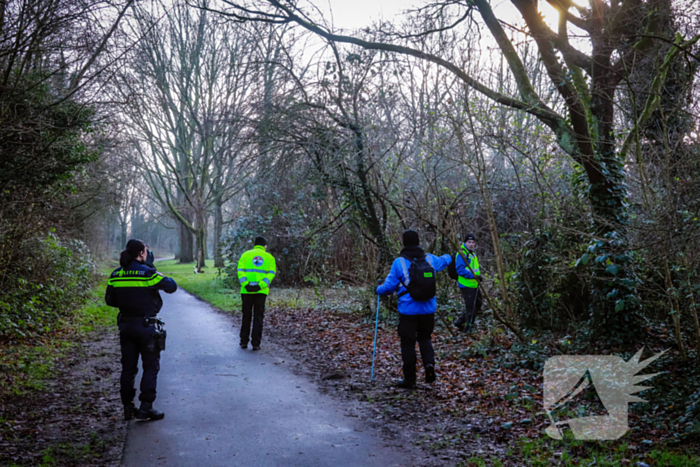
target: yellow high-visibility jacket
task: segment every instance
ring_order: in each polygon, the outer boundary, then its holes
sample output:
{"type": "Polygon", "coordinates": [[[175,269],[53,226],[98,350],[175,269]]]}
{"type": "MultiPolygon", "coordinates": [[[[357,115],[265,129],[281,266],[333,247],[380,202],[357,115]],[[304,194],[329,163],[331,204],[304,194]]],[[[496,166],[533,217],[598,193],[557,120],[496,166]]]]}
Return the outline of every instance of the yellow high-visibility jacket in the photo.
{"type": "Polygon", "coordinates": [[[474,275],[480,276],[479,262],[475,253],[467,249],[464,243],[461,247],[462,252],[469,262],[471,269],[467,266],[462,257],[458,252],[455,256],[455,265],[458,276],[458,284],[459,288],[478,288],[478,282],[474,275]]]}
{"type": "Polygon", "coordinates": [[[237,272],[238,278],[241,285],[241,294],[258,293],[268,295],[270,285],[276,274],[276,262],[273,256],[265,251],[265,247],[259,245],[244,253],[239,260],[237,272]],[[248,292],[245,288],[246,285],[259,285],[261,290],[257,292],[248,292]]]}

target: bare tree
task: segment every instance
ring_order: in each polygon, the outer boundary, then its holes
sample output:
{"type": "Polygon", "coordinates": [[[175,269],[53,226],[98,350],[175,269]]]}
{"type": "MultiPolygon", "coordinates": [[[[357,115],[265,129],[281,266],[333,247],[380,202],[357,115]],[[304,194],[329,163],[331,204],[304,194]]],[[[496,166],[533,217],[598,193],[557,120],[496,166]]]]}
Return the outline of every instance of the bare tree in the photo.
{"type": "Polygon", "coordinates": [[[223,222],[221,206],[240,189],[248,171],[244,163],[246,156],[246,141],[243,132],[250,118],[247,103],[255,75],[251,60],[252,38],[239,25],[217,25],[208,12],[175,6],[160,20],[142,8],[135,8],[134,28],[144,37],[138,47],[130,69],[121,75],[118,90],[130,103],[127,114],[139,163],[156,198],[166,207],[181,226],[181,261],[187,261],[186,249],[187,233],[193,234],[196,240],[197,268],[204,267],[209,210],[214,206],[216,240],[220,239],[223,222]],[[153,27],[159,20],[161,26],[153,27]]]}

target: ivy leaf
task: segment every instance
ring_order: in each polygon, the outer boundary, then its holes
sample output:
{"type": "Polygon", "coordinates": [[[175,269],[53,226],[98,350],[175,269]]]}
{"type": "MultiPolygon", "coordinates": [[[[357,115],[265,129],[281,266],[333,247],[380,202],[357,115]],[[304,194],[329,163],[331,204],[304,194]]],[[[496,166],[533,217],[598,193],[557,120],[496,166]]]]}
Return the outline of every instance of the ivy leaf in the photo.
{"type": "Polygon", "coordinates": [[[584,253],[581,257],[576,263],[575,266],[579,266],[580,265],[584,266],[587,265],[590,259],[590,257],[588,253],[584,253]]]}
{"type": "Polygon", "coordinates": [[[598,256],[595,260],[596,263],[604,263],[608,259],[610,255],[609,254],[605,254],[605,255],[598,256]]]}
{"type": "Polygon", "coordinates": [[[615,310],[615,312],[619,312],[623,310],[625,305],[625,300],[623,299],[616,301],[615,310]]]}
{"type": "Polygon", "coordinates": [[[621,267],[615,264],[612,264],[607,266],[606,271],[611,273],[611,274],[615,275],[620,271],[621,267]]]}

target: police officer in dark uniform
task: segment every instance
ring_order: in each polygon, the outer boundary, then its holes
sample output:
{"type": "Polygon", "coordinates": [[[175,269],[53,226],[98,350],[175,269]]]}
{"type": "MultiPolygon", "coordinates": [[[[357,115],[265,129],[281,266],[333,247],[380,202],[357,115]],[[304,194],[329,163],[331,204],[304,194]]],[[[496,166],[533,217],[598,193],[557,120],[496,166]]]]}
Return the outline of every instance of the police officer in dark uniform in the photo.
{"type": "Polygon", "coordinates": [[[157,377],[160,366],[160,353],[164,346],[164,331],[157,329],[156,323],[160,321],[156,317],[163,304],[159,291],[173,293],[178,289],[174,280],[163,276],[151,265],[145,264],[149,259],[148,247],[140,240],[132,239],[127,242],[126,248],[120,255],[120,267],[113,271],[108,282],[105,298],[107,305],[119,308],[118,322],[122,357],[121,396],[124,407],[124,419],[129,420],[134,417],[145,420],[159,420],[164,418],[164,413],[156,410],[152,406],[156,396],[157,377]],[[134,384],[138,369],[139,354],[142,360],[143,370],[140,386],[140,407],[137,411],[133,401],[136,392],[134,384]]]}

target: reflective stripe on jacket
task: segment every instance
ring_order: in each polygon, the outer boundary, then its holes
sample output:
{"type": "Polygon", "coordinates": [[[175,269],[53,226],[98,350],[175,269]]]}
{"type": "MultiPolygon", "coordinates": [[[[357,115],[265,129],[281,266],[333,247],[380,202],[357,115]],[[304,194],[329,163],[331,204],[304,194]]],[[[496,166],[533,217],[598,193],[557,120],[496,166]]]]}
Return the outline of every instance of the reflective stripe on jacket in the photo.
{"type": "MultiPolygon", "coordinates": [[[[458,284],[460,288],[478,288],[478,282],[474,277],[474,275],[466,265],[462,257],[463,256],[456,252],[455,259],[455,265],[458,276],[458,284]]],[[[477,276],[480,276],[479,263],[477,256],[463,245],[461,248],[463,255],[468,258],[471,268],[477,276]]]]}
{"type": "Polygon", "coordinates": [[[246,251],[241,257],[238,263],[237,275],[241,286],[241,294],[258,293],[268,295],[270,285],[277,271],[275,258],[265,251],[265,247],[257,245],[251,250],[246,251]],[[244,287],[248,285],[259,285],[261,290],[257,292],[248,292],[244,287]]]}
{"type": "Polygon", "coordinates": [[[174,293],[178,289],[175,281],[158,273],[154,267],[134,261],[127,267],[114,270],[109,279],[105,295],[105,301],[108,306],[117,307],[124,316],[154,316],[159,312],[162,306],[162,300],[159,290],[169,293],[174,293]]]}

